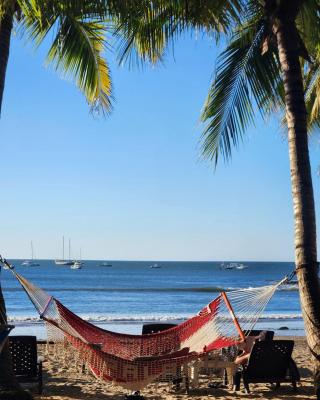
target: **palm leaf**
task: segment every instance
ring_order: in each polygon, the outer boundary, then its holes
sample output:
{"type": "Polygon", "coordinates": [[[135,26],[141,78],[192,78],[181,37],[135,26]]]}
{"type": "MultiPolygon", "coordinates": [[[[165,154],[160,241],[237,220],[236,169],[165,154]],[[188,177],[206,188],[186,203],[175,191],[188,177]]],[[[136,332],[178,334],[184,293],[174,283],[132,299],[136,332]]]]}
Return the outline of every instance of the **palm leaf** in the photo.
{"type": "Polygon", "coordinates": [[[111,108],[111,81],[109,68],[102,56],[104,49],[104,40],[105,28],[101,23],[88,21],[82,21],[78,19],[67,16],[60,23],[58,33],[48,53],[48,61],[54,65],[55,69],[60,71],[64,77],[70,77],[75,79],[78,86],[84,93],[89,104],[96,110],[101,110],[104,112],[110,112],[111,108]]]}
{"type": "Polygon", "coordinates": [[[188,30],[193,31],[204,31],[209,32],[213,35],[219,35],[219,32],[224,32],[232,28],[234,21],[238,19],[244,3],[242,0],[178,0],[173,2],[168,0],[158,0],[152,1],[147,0],[138,2],[140,5],[135,2],[133,7],[125,14],[120,13],[118,19],[116,19],[116,29],[115,34],[118,40],[118,46],[119,62],[141,62],[149,61],[154,63],[162,59],[164,52],[169,45],[173,45],[176,38],[184,32],[188,30]]]}
{"type": "Polygon", "coordinates": [[[40,45],[49,32],[53,33],[54,39],[48,54],[47,63],[52,63],[55,69],[60,72],[63,77],[74,80],[86,97],[93,110],[109,113],[111,110],[112,90],[110,72],[107,63],[103,57],[106,47],[105,35],[108,24],[101,19],[106,17],[107,10],[102,7],[104,2],[94,1],[81,2],[76,0],[70,1],[57,1],[49,0],[41,2],[33,0],[21,1],[22,8],[24,15],[22,30],[33,40],[36,45],[40,45]]]}
{"type": "Polygon", "coordinates": [[[281,104],[283,100],[283,93],[277,53],[270,43],[267,51],[262,54],[262,44],[268,37],[269,32],[264,19],[257,21],[258,13],[251,15],[249,21],[238,29],[227,48],[219,57],[216,72],[216,77],[213,82],[202,113],[202,120],[206,125],[201,141],[203,156],[217,163],[220,151],[226,160],[231,156],[232,148],[237,146],[242,138],[248,125],[254,122],[255,113],[259,110],[262,115],[269,112],[274,107],[270,105],[281,104]]]}

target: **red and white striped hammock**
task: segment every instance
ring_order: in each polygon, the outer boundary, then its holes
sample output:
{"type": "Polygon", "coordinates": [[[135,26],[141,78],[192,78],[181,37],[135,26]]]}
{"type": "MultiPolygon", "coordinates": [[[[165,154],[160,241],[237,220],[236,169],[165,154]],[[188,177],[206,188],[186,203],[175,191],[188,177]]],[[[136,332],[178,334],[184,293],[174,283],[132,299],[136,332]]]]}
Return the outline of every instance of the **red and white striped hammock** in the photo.
{"type": "Polygon", "coordinates": [[[272,285],[263,287],[238,290],[226,293],[222,292],[196,315],[182,323],[165,331],[144,335],[134,335],[117,333],[100,328],[82,319],[40,288],[31,283],[13,270],[12,271],[30,298],[40,315],[49,327],[55,327],[64,337],[80,354],[80,358],[97,377],[132,390],[140,390],[161,375],[175,375],[181,366],[185,366],[192,361],[201,358],[211,351],[237,344],[244,339],[243,331],[250,331],[253,327],[277,288],[282,282],[272,285]]]}

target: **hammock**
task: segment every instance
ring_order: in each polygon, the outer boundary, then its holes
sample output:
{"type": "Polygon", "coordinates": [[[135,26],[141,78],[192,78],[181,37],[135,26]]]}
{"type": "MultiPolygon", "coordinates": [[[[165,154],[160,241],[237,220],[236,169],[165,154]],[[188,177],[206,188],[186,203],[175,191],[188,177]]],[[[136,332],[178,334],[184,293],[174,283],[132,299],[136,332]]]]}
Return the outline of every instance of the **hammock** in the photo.
{"type": "Polygon", "coordinates": [[[196,315],[181,324],[162,332],[145,335],[133,335],[117,333],[102,329],[82,319],[67,308],[56,299],[11,269],[13,273],[20,283],[39,313],[40,317],[47,322],[48,332],[58,332],[63,333],[64,338],[79,352],[80,358],[96,376],[131,390],[139,390],[160,376],[170,375],[174,376],[181,372],[192,361],[203,357],[209,352],[240,343],[244,338],[243,330],[250,332],[277,288],[283,281],[276,284],[258,288],[252,288],[232,291],[227,294],[223,292],[214,299],[196,315]]]}

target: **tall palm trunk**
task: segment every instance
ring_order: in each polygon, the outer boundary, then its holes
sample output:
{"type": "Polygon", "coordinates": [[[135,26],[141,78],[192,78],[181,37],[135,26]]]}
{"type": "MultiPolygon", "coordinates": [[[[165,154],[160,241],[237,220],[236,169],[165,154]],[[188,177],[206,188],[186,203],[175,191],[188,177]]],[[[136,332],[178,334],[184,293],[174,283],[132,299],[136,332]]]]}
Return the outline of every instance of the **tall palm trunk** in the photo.
{"type": "Polygon", "coordinates": [[[286,115],[288,127],[288,134],[291,180],[295,227],[295,257],[296,269],[299,286],[300,298],[308,345],[314,359],[315,371],[315,383],[318,399],[320,399],[320,287],[318,277],[318,271],[316,241],[316,226],[313,190],[309,156],[306,112],[302,74],[299,58],[300,44],[295,22],[301,4],[300,0],[283,0],[278,10],[276,22],[273,29],[276,36],[285,90],[286,115]]]}
{"type": "MultiPolygon", "coordinates": [[[[30,394],[22,390],[15,377],[12,366],[8,343],[7,343],[0,354],[0,399],[28,399],[32,398],[30,394]]],[[[0,20],[0,114],[1,112],[7,65],[9,56],[11,34],[13,25],[13,15],[15,6],[13,2],[12,7],[8,7],[7,11],[0,20]]],[[[0,284],[0,325],[5,325],[7,322],[5,303],[1,287],[0,284]]]]}
{"type": "MultiPolygon", "coordinates": [[[[0,23],[0,113],[1,109],[4,89],[6,72],[9,55],[10,41],[13,23],[13,8],[8,7],[8,11],[2,16],[0,23]]],[[[19,386],[17,382],[12,368],[8,345],[7,343],[0,354],[0,399],[3,391],[19,389],[19,386]]],[[[7,321],[5,303],[1,287],[0,285],[0,325],[5,325],[7,321]]]]}
{"type": "Polygon", "coordinates": [[[1,112],[2,104],[6,73],[7,65],[9,56],[10,44],[11,35],[13,24],[13,11],[9,8],[7,12],[3,16],[0,22],[0,114],[1,112]]]}

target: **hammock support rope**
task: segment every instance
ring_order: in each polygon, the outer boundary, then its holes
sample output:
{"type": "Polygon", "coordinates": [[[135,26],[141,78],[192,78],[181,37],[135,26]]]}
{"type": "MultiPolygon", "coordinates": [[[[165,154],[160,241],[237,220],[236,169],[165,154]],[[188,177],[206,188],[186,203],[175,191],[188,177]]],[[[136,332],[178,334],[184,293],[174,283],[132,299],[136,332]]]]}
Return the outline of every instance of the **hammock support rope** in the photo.
{"type": "Polygon", "coordinates": [[[57,300],[16,272],[10,264],[0,257],[0,261],[8,266],[25,291],[41,317],[46,323],[48,330],[48,339],[55,341],[62,336],[79,354],[80,359],[84,362],[96,377],[131,390],[140,390],[161,376],[171,379],[184,373],[192,361],[205,357],[207,353],[238,344],[245,339],[243,331],[250,332],[276,290],[287,278],[273,285],[231,291],[227,293],[222,292],[196,315],[174,327],[162,332],[144,335],[134,335],[118,333],[102,329],[82,319],[67,308],[57,300]]]}

